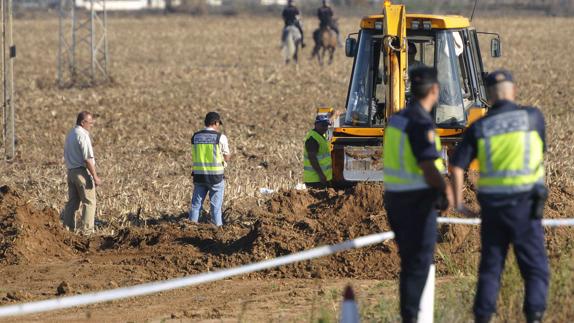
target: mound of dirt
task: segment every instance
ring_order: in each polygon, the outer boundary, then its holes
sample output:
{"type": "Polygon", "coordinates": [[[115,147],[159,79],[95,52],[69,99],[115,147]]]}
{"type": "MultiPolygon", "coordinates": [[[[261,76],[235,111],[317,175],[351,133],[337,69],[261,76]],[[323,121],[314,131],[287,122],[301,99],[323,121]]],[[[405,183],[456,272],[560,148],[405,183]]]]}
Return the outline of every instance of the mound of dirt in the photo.
{"type": "MultiPolygon", "coordinates": [[[[193,224],[183,218],[177,219],[171,217],[159,219],[144,227],[123,228],[112,236],[101,237],[99,242],[90,244],[97,247],[89,252],[94,256],[113,258],[117,264],[137,266],[155,278],[167,277],[179,272],[194,273],[220,268],[226,268],[277,257],[322,245],[335,243],[372,233],[388,230],[382,207],[382,186],[370,185],[360,185],[345,192],[332,190],[320,192],[287,191],[279,193],[270,199],[263,207],[253,209],[253,200],[234,206],[227,212],[230,223],[223,228],[218,229],[208,224],[193,224]]],[[[312,261],[283,267],[254,276],[269,275],[275,277],[304,278],[319,277],[345,277],[384,278],[397,273],[398,259],[394,245],[389,243],[312,261]]]]}
{"type": "Polygon", "coordinates": [[[62,228],[59,222],[58,214],[52,210],[36,210],[29,206],[26,200],[7,186],[1,186],[0,191],[0,264],[17,264],[46,263],[70,260],[75,253],[72,247],[77,241],[77,237],[62,228]]]}
{"type": "MultiPolygon", "coordinates": [[[[5,265],[26,264],[43,264],[61,261],[80,260],[95,264],[108,264],[128,267],[142,277],[153,279],[168,278],[183,272],[189,274],[221,268],[226,268],[277,257],[322,245],[335,243],[372,233],[388,230],[382,206],[382,185],[359,185],[355,188],[338,192],[333,190],[318,192],[287,191],[276,194],[261,207],[253,208],[253,201],[236,204],[226,212],[230,224],[218,229],[209,224],[193,224],[183,217],[166,217],[148,221],[140,226],[125,227],[108,236],[97,236],[90,239],[79,237],[65,230],[59,221],[58,214],[52,210],[33,210],[19,194],[4,186],[0,200],[0,231],[2,235],[2,252],[0,262],[5,265]]],[[[301,263],[254,275],[263,276],[308,278],[313,277],[345,277],[384,278],[397,273],[398,259],[394,245],[389,243],[307,262],[301,263]]]]}
{"type": "MultiPolygon", "coordinates": [[[[383,185],[360,184],[345,191],[285,191],[277,193],[260,207],[254,207],[257,201],[249,200],[233,204],[226,212],[227,226],[219,228],[203,223],[197,224],[189,222],[184,214],[145,221],[136,226],[121,228],[111,235],[93,237],[89,239],[76,236],[64,229],[53,210],[32,210],[19,195],[4,186],[0,198],[0,231],[2,235],[0,262],[4,264],[40,264],[72,260],[95,267],[120,268],[127,275],[143,280],[154,280],[236,266],[281,256],[323,245],[332,244],[365,235],[389,230],[383,205],[383,185]]],[[[385,279],[395,277],[399,271],[399,259],[395,244],[390,241],[383,244],[252,274],[253,277],[314,278],[340,277],[368,279],[385,279]]],[[[448,261],[455,264],[471,255],[476,256],[479,249],[478,227],[460,226],[440,226],[439,231],[439,249],[451,256],[448,261]]],[[[568,210],[574,210],[573,202],[558,200],[567,193],[553,189],[549,203],[549,214],[553,217],[568,210]]],[[[557,230],[549,231],[548,247],[551,252],[561,244],[552,244],[567,234],[557,230]]],[[[466,200],[471,204],[477,201],[469,193],[466,200]]],[[[121,272],[115,272],[113,279],[122,280],[121,272]]],[[[437,256],[437,263],[447,261],[441,256],[437,256]]]]}

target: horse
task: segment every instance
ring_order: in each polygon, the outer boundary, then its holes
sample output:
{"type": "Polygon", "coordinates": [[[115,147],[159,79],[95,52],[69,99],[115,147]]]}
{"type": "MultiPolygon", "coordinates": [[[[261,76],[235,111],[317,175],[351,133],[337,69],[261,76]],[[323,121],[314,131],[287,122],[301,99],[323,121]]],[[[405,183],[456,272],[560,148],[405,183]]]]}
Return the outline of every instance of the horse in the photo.
{"type": "Polygon", "coordinates": [[[299,49],[301,45],[302,36],[298,28],[294,25],[290,25],[285,27],[283,31],[282,42],[281,49],[285,64],[289,64],[292,59],[296,65],[298,62],[298,55],[299,49]]]}
{"type": "Polygon", "coordinates": [[[325,54],[329,51],[329,60],[328,65],[332,64],[334,56],[334,53],[338,44],[337,35],[335,31],[328,27],[325,27],[316,29],[313,33],[313,37],[315,44],[312,52],[311,59],[317,57],[319,63],[322,67],[325,54]]]}

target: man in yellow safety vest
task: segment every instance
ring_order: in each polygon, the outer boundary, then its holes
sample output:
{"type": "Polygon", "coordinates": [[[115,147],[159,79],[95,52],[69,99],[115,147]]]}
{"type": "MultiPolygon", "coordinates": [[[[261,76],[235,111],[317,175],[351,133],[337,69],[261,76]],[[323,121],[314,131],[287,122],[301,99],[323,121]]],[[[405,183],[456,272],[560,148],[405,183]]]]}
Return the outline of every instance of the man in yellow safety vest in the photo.
{"type": "Polygon", "coordinates": [[[314,129],[310,130],[305,137],[304,162],[304,170],[303,175],[306,186],[310,188],[321,189],[327,188],[331,185],[332,177],[332,165],[330,145],[326,138],[326,134],[330,124],[330,120],[328,116],[324,115],[319,115],[316,117],[314,129]]]}
{"type": "Polygon", "coordinates": [[[230,153],[228,140],[226,136],[219,131],[223,123],[220,116],[217,112],[210,112],[206,115],[204,123],[206,128],[195,133],[192,138],[193,151],[192,153],[194,190],[189,215],[189,219],[194,222],[198,223],[204,200],[209,193],[210,201],[212,222],[217,226],[223,225],[222,214],[222,208],[225,184],[224,179],[224,172],[225,162],[228,162],[230,158],[230,153]]]}
{"type": "Polygon", "coordinates": [[[441,144],[430,113],[439,100],[439,86],[436,69],[422,66],[413,68],[409,72],[411,83],[411,94],[413,98],[405,108],[391,117],[384,132],[383,156],[385,193],[384,203],[390,225],[395,234],[395,240],[398,246],[401,261],[400,284],[399,290],[401,315],[403,322],[417,322],[420,301],[432,262],[437,236],[437,208],[443,210],[448,207],[446,190],[447,186],[441,173],[446,169],[441,158],[441,144]]]}
{"type": "Polygon", "coordinates": [[[481,230],[481,257],[477,290],[474,307],[476,322],[482,323],[489,322],[496,309],[497,296],[500,286],[500,279],[509,245],[513,244],[516,257],[525,285],[524,311],[528,322],[541,322],[545,310],[549,278],[549,271],[541,219],[547,192],[544,182],[545,125],[542,113],[536,108],[519,106],[515,102],[515,86],[511,73],[505,70],[499,70],[488,75],[485,82],[491,107],[487,115],[473,124],[466,132],[451,161],[453,178],[454,205],[458,211],[464,214],[470,214],[463,203],[464,171],[475,158],[479,161],[480,177],[477,184],[478,198],[481,208],[482,225],[481,230]]]}

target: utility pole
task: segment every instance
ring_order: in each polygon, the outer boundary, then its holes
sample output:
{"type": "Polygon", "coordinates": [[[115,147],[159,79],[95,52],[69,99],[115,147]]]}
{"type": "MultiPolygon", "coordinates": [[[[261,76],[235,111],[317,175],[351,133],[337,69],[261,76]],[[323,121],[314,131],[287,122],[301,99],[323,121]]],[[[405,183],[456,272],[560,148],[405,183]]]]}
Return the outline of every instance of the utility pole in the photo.
{"type": "Polygon", "coordinates": [[[3,138],[5,155],[5,159],[9,161],[14,159],[15,155],[15,115],[14,102],[13,65],[16,54],[16,49],[13,42],[12,0],[1,0],[1,8],[2,22],[1,31],[2,51],[1,58],[3,71],[2,75],[3,93],[2,91],[3,103],[3,138]]]}
{"type": "Polygon", "coordinates": [[[59,17],[58,81],[60,87],[78,86],[82,87],[95,85],[99,83],[105,82],[109,79],[108,70],[109,61],[108,57],[107,25],[106,0],[60,0],[59,17]]]}

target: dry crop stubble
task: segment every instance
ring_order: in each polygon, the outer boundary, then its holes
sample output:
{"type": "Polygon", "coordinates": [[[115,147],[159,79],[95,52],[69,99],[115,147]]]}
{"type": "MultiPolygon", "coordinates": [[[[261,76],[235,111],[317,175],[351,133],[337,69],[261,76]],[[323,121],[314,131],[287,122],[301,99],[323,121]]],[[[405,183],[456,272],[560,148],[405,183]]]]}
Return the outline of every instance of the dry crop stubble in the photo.
{"type": "MultiPolygon", "coordinates": [[[[111,274],[116,285],[125,286],[145,281],[179,276],[184,267],[188,274],[260,260],[388,228],[380,207],[381,186],[360,186],[353,196],[341,196],[332,191],[327,199],[296,192],[277,193],[266,205],[252,198],[260,187],[291,188],[301,177],[302,138],[311,125],[316,107],[326,105],[341,109],[344,103],[351,64],[339,48],[334,66],[322,68],[306,60],[310,51],[305,48],[300,71],[282,65],[278,46],[281,20],[261,17],[175,17],[110,18],[110,40],[114,84],[90,89],[59,90],[54,87],[57,20],[18,20],[16,24],[19,55],[17,68],[19,158],[14,164],[0,163],[0,184],[7,184],[42,208],[47,206],[59,211],[66,198],[65,172],[62,159],[62,142],[79,109],[93,110],[98,116],[93,136],[100,170],[106,182],[99,192],[99,216],[112,224],[106,230],[162,215],[177,215],[157,220],[157,224],[117,230],[115,235],[95,237],[90,245],[93,251],[73,252],[79,257],[94,257],[68,276],[71,282],[94,284],[86,290],[107,288],[111,274]],[[192,187],[190,149],[191,134],[202,126],[203,115],[210,110],[218,110],[222,113],[235,157],[228,170],[227,205],[233,211],[226,214],[234,222],[218,235],[210,226],[190,226],[185,223],[172,223],[188,206],[192,187]],[[256,226],[258,219],[264,222],[261,241],[254,250],[235,253],[236,260],[223,255],[213,255],[212,240],[225,247],[256,226]],[[331,212],[338,215],[374,213],[364,219],[343,215],[331,222],[331,212]],[[100,251],[98,242],[115,241],[117,248],[100,251]],[[198,238],[199,242],[182,243],[178,238],[198,238]],[[318,219],[316,208],[326,212],[318,219]],[[341,203],[341,208],[333,208],[329,203],[341,203]]],[[[572,79],[572,45],[565,41],[573,31],[572,19],[538,18],[534,24],[531,19],[515,18],[476,20],[479,29],[501,32],[504,42],[504,57],[497,60],[486,59],[489,69],[507,67],[513,71],[518,81],[521,103],[539,105],[545,111],[548,124],[548,181],[556,188],[547,209],[549,218],[569,216],[573,208],[570,204],[572,167],[570,160],[572,155],[570,115],[572,79]]],[[[458,317],[471,307],[468,295],[474,282],[460,283],[459,276],[465,281],[476,271],[478,227],[448,227],[440,234],[444,239],[437,254],[439,275],[457,277],[443,284],[449,292],[448,310],[458,317]]],[[[379,254],[394,250],[390,243],[279,269],[256,277],[286,277],[313,274],[347,278],[356,275],[380,279],[396,275],[397,257],[387,257],[393,264],[381,263],[379,254]]],[[[34,297],[41,298],[71,272],[45,269],[43,262],[39,269],[33,266],[15,267],[6,275],[11,290],[22,288],[22,282],[30,277],[42,277],[32,282],[34,297]]],[[[571,229],[548,230],[548,249],[553,261],[571,258],[571,229]]],[[[571,281],[571,268],[557,265],[565,279],[553,281],[555,305],[549,312],[556,317],[568,317],[571,303],[566,296],[573,289],[554,283],[571,281]]],[[[42,217],[51,215],[49,228],[68,237],[57,223],[56,212],[37,213],[29,238],[21,243],[25,252],[32,242],[46,246],[37,228],[47,231],[42,217]]],[[[185,291],[182,308],[204,308],[208,312],[220,310],[222,291],[218,290],[209,297],[216,302],[196,301],[190,306],[189,292],[185,291]]],[[[138,314],[130,307],[121,303],[101,305],[99,313],[112,313],[119,317],[138,314]],[[118,311],[121,306],[129,308],[130,313],[118,311]]],[[[176,307],[161,300],[156,305],[166,304],[161,310],[140,308],[142,317],[152,317],[176,307]]],[[[344,33],[356,31],[358,19],[344,18],[341,23],[344,33]]],[[[274,296],[292,305],[294,285],[288,285],[289,295],[274,296]]],[[[396,306],[380,311],[381,318],[396,315],[396,306]]],[[[396,295],[396,284],[389,290],[375,290],[376,295],[396,295]]],[[[237,309],[228,306],[225,317],[236,317],[237,309]]],[[[72,243],[72,248],[83,247],[85,243],[72,243]]],[[[50,262],[55,259],[48,253],[45,258],[50,262]]],[[[289,278],[282,278],[281,283],[290,284],[289,278]]],[[[331,298],[327,313],[333,311],[331,298]]]]}
{"type": "Polygon", "coordinates": [[[485,63],[490,66],[507,68],[513,72],[518,85],[518,100],[521,104],[537,106],[544,112],[546,120],[547,138],[547,182],[551,185],[555,185],[571,187],[573,183],[574,167],[572,161],[574,154],[574,145],[572,145],[572,136],[574,129],[572,122],[572,113],[574,106],[570,89],[574,88],[574,78],[572,74],[574,70],[574,44],[567,40],[574,31],[573,18],[526,17],[520,18],[477,19],[476,24],[479,29],[499,32],[503,40],[503,56],[499,59],[487,59],[485,63]]]}
{"type": "MultiPolygon", "coordinates": [[[[300,69],[282,65],[279,45],[280,19],[265,17],[224,17],[151,16],[147,17],[110,17],[110,39],[112,84],[89,89],[56,89],[54,79],[56,73],[57,19],[16,20],[16,37],[19,48],[17,70],[18,120],[18,159],[12,164],[0,163],[2,182],[30,193],[34,203],[56,209],[63,207],[66,196],[65,173],[62,158],[62,143],[79,110],[91,110],[98,116],[93,134],[98,165],[105,182],[99,191],[99,217],[108,221],[124,223],[130,213],[144,218],[185,212],[188,207],[192,187],[191,172],[190,139],[193,132],[201,127],[204,114],[211,110],[219,110],[225,121],[225,133],[229,136],[234,157],[227,170],[227,201],[256,195],[260,187],[283,189],[293,187],[301,178],[302,138],[310,127],[317,107],[328,105],[343,110],[352,60],[344,57],[342,48],[337,51],[334,65],[321,68],[308,60],[310,48],[303,50],[300,69]]],[[[520,102],[540,106],[546,114],[548,126],[548,180],[553,185],[570,185],[573,174],[570,115],[573,107],[568,90],[574,87],[571,42],[564,41],[574,30],[573,20],[564,18],[538,18],[534,24],[531,19],[511,18],[480,19],[475,22],[479,29],[500,32],[504,42],[504,56],[497,60],[486,58],[487,69],[506,67],[513,71],[518,81],[520,102]]],[[[343,34],[356,31],[359,19],[343,18],[341,23],[343,34]]],[[[315,21],[307,21],[307,34],[311,44],[309,29],[315,21]]],[[[485,41],[483,52],[489,52],[485,41]]]]}
{"type": "Polygon", "coordinates": [[[216,110],[222,114],[235,158],[227,168],[228,186],[228,200],[255,195],[261,186],[276,189],[293,187],[301,176],[301,141],[306,130],[311,126],[316,108],[323,105],[339,106],[344,99],[350,62],[339,53],[336,64],[322,70],[313,62],[308,62],[309,49],[303,50],[301,67],[296,71],[294,67],[282,65],[279,48],[280,20],[256,17],[154,17],[137,18],[110,18],[110,39],[112,84],[89,89],[57,89],[54,85],[57,23],[55,19],[16,21],[16,30],[20,53],[17,78],[19,110],[18,126],[19,156],[14,164],[1,164],[2,182],[30,192],[33,202],[59,210],[66,199],[65,171],[62,159],[62,145],[65,134],[72,127],[76,113],[82,109],[93,111],[97,117],[93,136],[98,166],[105,183],[99,191],[99,216],[105,220],[124,219],[129,214],[137,214],[143,217],[180,213],[187,209],[192,188],[191,175],[190,137],[195,130],[200,129],[205,112],[216,110]]]}

